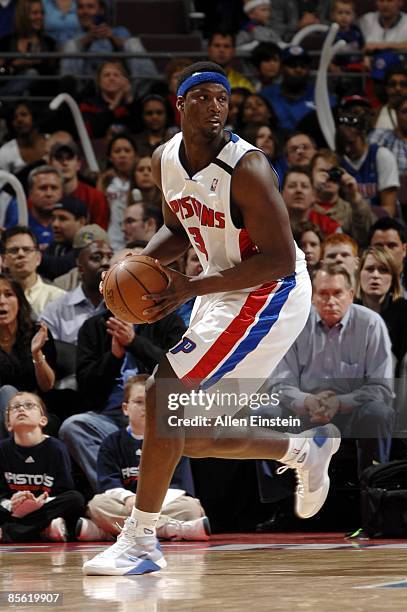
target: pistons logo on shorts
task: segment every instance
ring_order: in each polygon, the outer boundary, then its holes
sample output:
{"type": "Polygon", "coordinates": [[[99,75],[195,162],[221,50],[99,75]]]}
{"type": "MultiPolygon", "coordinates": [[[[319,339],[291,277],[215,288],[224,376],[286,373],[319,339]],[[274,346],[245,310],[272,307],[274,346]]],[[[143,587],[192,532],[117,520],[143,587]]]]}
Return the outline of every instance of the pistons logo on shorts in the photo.
{"type": "Polygon", "coordinates": [[[196,347],[196,343],[186,337],[184,337],[179,344],[174,347],[174,348],[170,350],[170,353],[174,354],[174,355],[180,352],[187,353],[187,354],[193,351],[196,347]]]}

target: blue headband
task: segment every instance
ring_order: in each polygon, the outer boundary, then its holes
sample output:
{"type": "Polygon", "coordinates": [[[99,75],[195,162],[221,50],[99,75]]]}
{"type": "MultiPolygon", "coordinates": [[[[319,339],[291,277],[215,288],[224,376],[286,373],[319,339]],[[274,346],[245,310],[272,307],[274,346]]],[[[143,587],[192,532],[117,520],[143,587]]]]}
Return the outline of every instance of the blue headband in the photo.
{"type": "Polygon", "coordinates": [[[210,82],[219,84],[225,87],[225,88],[230,96],[231,90],[230,84],[228,80],[225,76],[220,73],[216,72],[211,72],[197,72],[192,75],[185,80],[179,87],[177,92],[177,96],[182,96],[192,87],[201,83],[206,82],[210,82]]]}

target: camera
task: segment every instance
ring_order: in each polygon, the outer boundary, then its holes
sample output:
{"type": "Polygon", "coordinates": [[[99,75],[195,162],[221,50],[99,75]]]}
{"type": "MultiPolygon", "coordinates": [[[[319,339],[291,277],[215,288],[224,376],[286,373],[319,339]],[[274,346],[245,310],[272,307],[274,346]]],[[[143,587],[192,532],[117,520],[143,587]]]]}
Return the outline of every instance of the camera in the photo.
{"type": "Polygon", "coordinates": [[[339,167],[332,167],[328,172],[328,180],[329,180],[335,183],[340,183],[343,174],[343,170],[339,167]]]}

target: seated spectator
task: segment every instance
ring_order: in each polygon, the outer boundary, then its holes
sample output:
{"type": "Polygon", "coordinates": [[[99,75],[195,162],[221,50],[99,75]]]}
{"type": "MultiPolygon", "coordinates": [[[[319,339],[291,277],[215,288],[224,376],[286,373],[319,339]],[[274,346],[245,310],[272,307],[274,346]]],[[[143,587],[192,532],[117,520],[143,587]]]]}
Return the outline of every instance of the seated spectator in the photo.
{"type": "Polygon", "coordinates": [[[281,185],[284,177],[284,170],[282,170],[280,165],[281,159],[279,155],[279,143],[275,131],[269,125],[255,124],[247,126],[240,134],[243,138],[263,151],[270,163],[273,167],[278,176],[279,181],[279,185],[281,185]]]}
{"type": "Polygon", "coordinates": [[[148,242],[163,224],[162,213],[156,207],[141,201],[133,203],[127,207],[124,214],[123,227],[124,238],[126,243],[134,241],[141,240],[148,242]]]}
{"type": "Polygon", "coordinates": [[[271,24],[273,28],[281,37],[285,41],[289,42],[296,32],[307,26],[321,23],[325,23],[329,21],[329,14],[330,4],[324,0],[272,0],[272,5],[271,24]]]}
{"type": "Polygon", "coordinates": [[[359,72],[363,70],[363,57],[362,53],[365,43],[363,35],[359,27],[355,22],[356,17],[355,8],[355,0],[334,0],[331,9],[330,21],[339,25],[339,29],[334,42],[345,41],[345,46],[338,51],[332,60],[331,67],[335,72],[350,72],[354,71],[359,72]]]}
{"type": "MultiPolygon", "coordinates": [[[[57,169],[46,165],[42,165],[31,171],[28,178],[29,192],[29,203],[31,207],[28,214],[30,228],[36,236],[40,250],[44,251],[53,239],[53,232],[51,222],[52,216],[52,212],[55,206],[62,198],[62,177],[57,169]]],[[[14,199],[9,206],[5,223],[6,228],[14,227],[18,223],[17,204],[14,199]]]]}
{"type": "Polygon", "coordinates": [[[123,134],[118,134],[111,139],[108,145],[107,151],[107,155],[109,162],[109,167],[100,175],[97,187],[104,192],[109,206],[110,218],[108,229],[109,241],[114,251],[116,251],[124,247],[123,234],[121,228],[124,216],[124,212],[127,206],[130,187],[130,181],[134,167],[138,158],[138,155],[135,143],[130,136],[123,134]]]}
{"type": "Polygon", "coordinates": [[[342,156],[341,167],[356,179],[362,196],[374,207],[374,212],[382,216],[384,212],[394,217],[396,211],[397,191],[400,186],[397,163],[393,153],[384,147],[380,147],[376,144],[369,145],[367,141],[367,126],[363,117],[349,114],[343,116],[339,116],[336,135],[338,154],[342,156]]]}
{"type": "Polygon", "coordinates": [[[108,227],[109,211],[105,195],[99,190],[91,186],[83,181],[79,180],[78,175],[81,165],[78,148],[75,143],[72,141],[68,143],[56,143],[51,149],[49,155],[49,161],[50,165],[57,168],[63,177],[63,187],[64,195],[75,197],[84,203],[88,210],[89,223],[96,224],[105,229],[108,227]]]}
{"type": "MultiPolygon", "coordinates": [[[[86,52],[110,55],[116,52],[143,53],[145,50],[139,38],[131,37],[130,32],[122,26],[111,27],[108,22],[108,10],[102,0],[77,0],[77,15],[81,30],[80,34],[77,38],[69,40],[63,47],[64,53],[81,53],[86,52]]],[[[126,66],[130,75],[134,77],[133,81],[138,97],[147,94],[146,85],[150,85],[147,80],[158,76],[154,63],[148,58],[132,58],[126,61],[126,66]]],[[[61,61],[61,75],[86,75],[93,77],[101,63],[106,60],[97,58],[67,58],[61,61]]]]}
{"type": "Polygon", "coordinates": [[[236,47],[246,50],[250,50],[256,45],[263,42],[277,43],[281,41],[280,37],[272,28],[269,24],[272,11],[270,0],[244,0],[243,10],[247,16],[247,20],[236,36],[236,47]]]}
{"type": "Polygon", "coordinates": [[[326,237],[322,243],[320,257],[322,263],[326,265],[334,264],[343,266],[349,274],[352,280],[352,286],[355,287],[357,272],[359,264],[358,249],[358,245],[354,239],[345,234],[334,234],[326,237]]]}
{"type": "Polygon", "coordinates": [[[74,268],[76,264],[76,259],[73,244],[74,237],[80,228],[86,224],[87,220],[87,208],[83,202],[72,196],[64,196],[61,201],[55,204],[52,210],[51,224],[53,232],[54,239],[43,252],[42,259],[39,269],[39,272],[48,279],[52,280],[74,268]]]}
{"type": "Polygon", "coordinates": [[[404,3],[403,0],[392,0],[384,2],[383,0],[376,0],[376,5],[377,11],[373,12],[368,12],[360,17],[358,23],[366,42],[365,49],[365,53],[371,53],[377,51],[391,49],[407,49],[407,15],[401,10],[404,3]]]}
{"type": "Polygon", "coordinates": [[[380,146],[384,146],[392,152],[397,162],[399,173],[407,173],[407,95],[399,98],[394,105],[394,110],[396,114],[396,128],[388,130],[382,130],[376,129],[370,133],[368,139],[370,144],[375,143],[380,146]]]}
{"type": "Polygon", "coordinates": [[[402,360],[407,351],[407,301],[402,296],[399,272],[391,252],[385,247],[376,246],[368,248],[362,255],[359,266],[356,289],[356,302],[380,314],[386,323],[392,346],[392,351],[397,360],[396,377],[399,376],[399,368],[402,360]]]}
{"type": "Polygon", "coordinates": [[[33,54],[31,58],[0,59],[0,64],[7,74],[21,77],[11,79],[0,86],[0,94],[5,95],[18,95],[28,91],[32,95],[53,95],[57,89],[53,83],[45,80],[35,81],[32,75],[49,76],[57,74],[57,63],[54,59],[34,57],[36,53],[56,52],[56,45],[53,39],[43,33],[44,19],[44,10],[41,0],[18,0],[16,7],[14,32],[2,37],[0,41],[0,54],[8,52],[16,52],[33,54]]]}
{"type": "Polygon", "coordinates": [[[85,99],[80,103],[80,107],[86,127],[90,137],[95,139],[104,138],[110,128],[114,126],[134,132],[139,125],[138,116],[139,112],[132,91],[129,76],[123,64],[119,60],[114,61],[110,60],[99,65],[96,77],[97,92],[95,96],[85,99]]]}
{"type": "Polygon", "coordinates": [[[374,463],[388,462],[394,421],[394,412],[392,406],[392,363],[390,339],[385,325],[381,317],[370,309],[352,303],[354,295],[350,275],[343,266],[328,265],[315,272],[313,279],[313,307],[305,327],[284,358],[273,372],[271,379],[277,381],[272,390],[279,393],[281,411],[284,416],[295,414],[301,417],[301,430],[321,424],[332,422],[341,430],[342,436],[356,439],[358,450],[358,474],[374,463]]]}
{"type": "Polygon", "coordinates": [[[312,182],[316,198],[312,210],[325,214],[339,223],[345,233],[353,237],[360,246],[367,244],[368,231],[373,221],[373,216],[370,205],[363,198],[359,190],[358,185],[354,177],[340,167],[340,157],[328,149],[320,149],[313,158],[311,165],[312,182]]]}
{"type": "Polygon", "coordinates": [[[4,255],[4,266],[8,271],[12,278],[20,284],[24,291],[25,296],[35,314],[39,315],[47,304],[52,302],[66,293],[63,290],[50,284],[44,282],[37,271],[41,261],[41,255],[36,237],[30,228],[22,226],[16,226],[5,231],[2,236],[2,251],[4,255]]]}
{"type": "Polygon", "coordinates": [[[293,232],[295,232],[298,224],[306,221],[310,221],[316,224],[325,235],[342,231],[339,224],[333,219],[312,209],[315,198],[309,171],[301,167],[292,167],[285,175],[282,188],[282,196],[287,207],[293,232]]]}
{"type": "Polygon", "coordinates": [[[407,299],[407,280],[405,276],[403,268],[407,251],[407,240],[405,227],[401,223],[394,219],[388,218],[381,218],[370,229],[368,243],[371,246],[385,247],[390,250],[395,262],[398,271],[403,292],[403,297],[407,299]]]}
{"type": "Polygon", "coordinates": [[[81,32],[80,26],[76,11],[76,4],[75,0],[43,0],[45,18],[44,27],[46,34],[53,38],[58,45],[60,45],[70,40],[79,36],[81,32]]]}
{"type": "Polygon", "coordinates": [[[151,157],[145,155],[136,161],[132,177],[130,192],[131,201],[134,202],[141,200],[147,204],[154,206],[161,212],[161,193],[154,181],[152,171],[151,157]]]}
{"type": "Polygon", "coordinates": [[[296,242],[303,252],[304,252],[308,270],[310,274],[318,268],[321,258],[321,247],[323,240],[323,236],[319,227],[313,223],[306,220],[305,222],[298,224],[294,238],[296,242]]]}
{"type": "Polygon", "coordinates": [[[282,181],[288,168],[295,167],[302,167],[308,170],[312,160],[317,151],[316,143],[310,135],[302,132],[294,132],[286,138],[284,150],[285,155],[276,161],[275,166],[282,181]]]}
{"type": "Polygon", "coordinates": [[[7,120],[9,134],[15,137],[8,141],[0,148],[0,169],[16,174],[27,165],[30,165],[40,160],[44,157],[46,149],[46,138],[38,130],[36,123],[37,118],[33,108],[28,102],[21,102],[15,105],[7,120]]]}
{"type": "MultiPolygon", "coordinates": [[[[81,250],[94,241],[109,242],[107,232],[99,226],[95,224],[90,224],[81,227],[75,235],[73,241],[73,247],[77,261],[81,250]]],[[[71,291],[80,285],[80,278],[77,265],[64,274],[55,278],[53,284],[67,291],[71,291]]]]}
{"type": "MultiPolygon", "coordinates": [[[[121,409],[124,385],[129,377],[138,373],[151,373],[157,364],[171,347],[179,341],[185,329],[182,320],[173,313],[155,323],[135,325],[121,321],[106,311],[87,319],[79,331],[77,349],[77,372],[78,390],[81,396],[80,403],[81,414],[77,414],[65,420],[61,427],[59,436],[66,443],[72,456],[84,472],[93,490],[97,488],[96,464],[99,447],[107,435],[126,425],[121,409]]],[[[123,254],[118,253],[116,257],[118,261],[123,254]]]]}
{"type": "MultiPolygon", "coordinates": [[[[310,113],[315,110],[315,85],[310,81],[311,58],[306,50],[298,46],[288,46],[282,52],[282,83],[273,84],[262,89],[260,93],[271,105],[278,119],[279,128],[286,133],[294,131],[302,120],[310,113]]],[[[330,103],[333,107],[336,99],[330,95],[330,103]]]]}
{"type": "Polygon", "coordinates": [[[141,109],[142,131],[135,136],[136,147],[140,155],[144,157],[151,156],[154,150],[168,139],[168,135],[167,131],[173,123],[172,109],[166,99],[160,96],[151,94],[143,99],[141,105],[141,109]]]}
{"type": "Polygon", "coordinates": [[[407,96],[407,66],[400,64],[389,67],[385,74],[385,84],[386,104],[383,105],[378,115],[375,125],[375,129],[390,130],[397,128],[397,120],[395,108],[395,104],[403,97],[407,96]]]}
{"type": "Polygon", "coordinates": [[[251,92],[244,88],[235,88],[231,90],[231,94],[229,100],[229,111],[227,121],[225,128],[231,131],[238,129],[240,116],[241,116],[241,109],[244,102],[247,97],[251,92]]]}
{"type": "Polygon", "coordinates": [[[278,124],[276,116],[268,101],[260,94],[250,94],[245,99],[241,108],[241,114],[239,119],[240,129],[255,125],[267,125],[271,127],[276,127],[278,124]]]}
{"type": "Polygon", "coordinates": [[[365,123],[367,132],[373,129],[374,117],[374,112],[370,100],[366,97],[354,94],[354,95],[345,96],[341,99],[337,109],[337,117],[353,115],[357,117],[361,117],[365,123]]]}
{"type": "Polygon", "coordinates": [[[12,437],[0,442],[0,539],[1,543],[36,541],[45,540],[55,542],[66,542],[68,537],[74,537],[77,521],[84,511],[84,498],[76,489],[72,478],[70,457],[62,442],[43,433],[48,420],[45,406],[42,400],[34,393],[20,392],[10,398],[6,413],[6,426],[12,437]]]}
{"type": "Polygon", "coordinates": [[[1,382],[0,393],[0,437],[5,437],[4,426],[4,412],[9,398],[18,391],[25,391],[32,392],[38,390],[45,393],[53,388],[55,380],[55,366],[56,356],[54,342],[44,323],[37,325],[33,320],[31,308],[25,297],[22,287],[17,282],[1,273],[0,275],[0,378],[1,382]]]}
{"type": "MultiPolygon", "coordinates": [[[[87,511],[90,519],[82,519],[82,527],[78,536],[79,540],[105,539],[107,533],[110,538],[119,534],[126,518],[130,516],[135,502],[145,423],[145,386],[148,376],[143,374],[130,377],[125,385],[122,407],[123,413],[129,420],[129,426],[109,435],[101,444],[97,460],[98,494],[90,500],[87,511]]],[[[176,468],[165,500],[157,527],[157,535],[160,539],[183,540],[209,540],[209,523],[201,504],[194,496],[194,489],[189,459],[182,457],[176,468]]]]}
{"type": "MultiPolygon", "coordinates": [[[[112,249],[107,241],[95,240],[81,248],[77,257],[78,265],[78,275],[81,283],[74,289],[65,293],[60,298],[45,306],[40,315],[40,320],[45,323],[55,339],[76,345],[79,329],[87,319],[97,314],[102,301],[102,296],[99,290],[102,272],[109,270],[110,261],[113,255],[112,249]]],[[[73,242],[75,246],[76,235],[73,242]]]]}
{"type": "Polygon", "coordinates": [[[256,70],[255,88],[257,92],[266,87],[276,82],[280,78],[281,60],[281,50],[278,44],[263,42],[258,44],[251,54],[250,59],[256,70]]]}
{"type": "Polygon", "coordinates": [[[209,38],[207,51],[208,55],[208,60],[219,64],[225,71],[230,84],[231,89],[236,88],[244,88],[254,93],[254,88],[251,82],[240,72],[233,67],[233,64],[236,52],[236,48],[235,35],[231,32],[224,30],[218,30],[212,32],[209,38]]]}

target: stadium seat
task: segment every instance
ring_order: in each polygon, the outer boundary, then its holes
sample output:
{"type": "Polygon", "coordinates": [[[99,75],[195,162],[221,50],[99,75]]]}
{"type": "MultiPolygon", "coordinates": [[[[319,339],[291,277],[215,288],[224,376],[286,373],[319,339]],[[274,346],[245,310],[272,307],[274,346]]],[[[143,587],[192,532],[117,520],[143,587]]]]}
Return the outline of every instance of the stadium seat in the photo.
{"type": "Polygon", "coordinates": [[[188,6],[186,0],[117,0],[116,4],[115,17],[116,25],[122,25],[129,29],[132,34],[136,35],[148,33],[155,34],[186,34],[190,32],[190,23],[188,6]]]}
{"type": "MultiPolygon", "coordinates": [[[[193,60],[194,52],[202,52],[202,39],[200,34],[196,33],[191,34],[178,35],[174,34],[161,35],[157,34],[141,34],[140,39],[147,52],[188,52],[193,60]]],[[[169,59],[160,59],[154,58],[155,63],[159,71],[164,70],[169,59]]]]}

